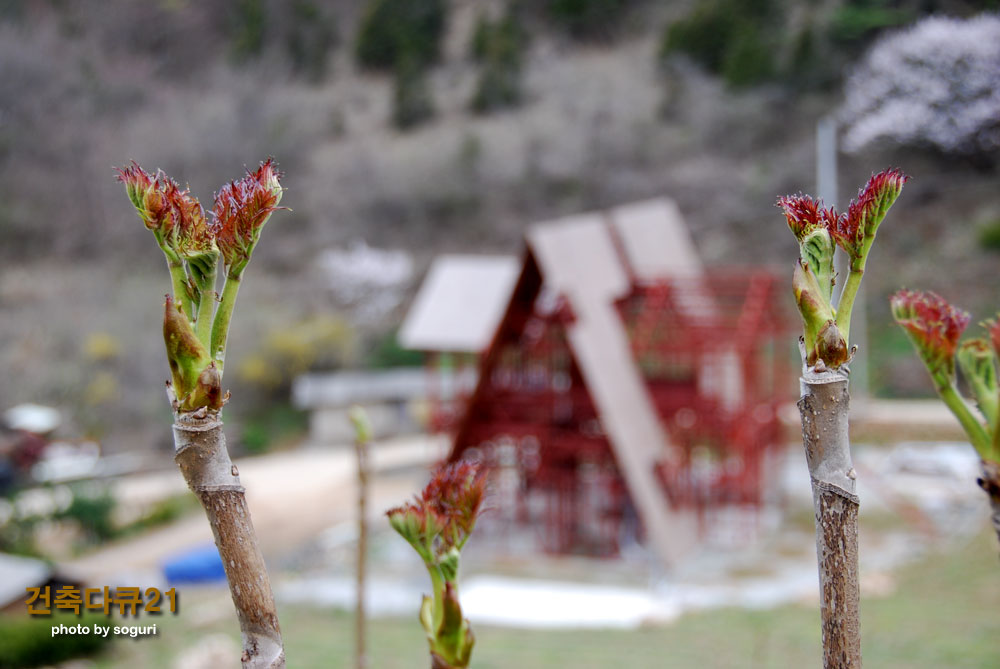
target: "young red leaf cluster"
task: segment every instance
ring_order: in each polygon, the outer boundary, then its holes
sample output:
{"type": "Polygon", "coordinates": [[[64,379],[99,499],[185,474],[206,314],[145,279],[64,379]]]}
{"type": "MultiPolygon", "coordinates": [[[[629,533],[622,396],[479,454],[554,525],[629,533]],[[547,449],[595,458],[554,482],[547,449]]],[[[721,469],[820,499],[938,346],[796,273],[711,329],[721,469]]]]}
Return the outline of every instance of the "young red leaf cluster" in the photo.
{"type": "Polygon", "coordinates": [[[242,272],[259,238],[261,229],[271,213],[277,209],[282,191],[279,181],[281,175],[273,159],[268,159],[252,172],[248,171],[246,176],[223,186],[215,196],[214,222],[209,226],[203,207],[188,189],[182,189],[161,171],[151,174],[133,161],[130,167],[116,169],[118,180],[124,183],[129,197],[147,227],[154,232],[164,249],[189,257],[193,254],[213,251],[216,244],[226,266],[238,269],[232,275],[242,272]]]}
{"type": "Polygon", "coordinates": [[[461,544],[471,534],[481,509],[485,493],[486,479],[481,469],[476,465],[466,462],[461,462],[439,468],[422,493],[422,498],[425,505],[445,521],[442,539],[447,547],[461,544]]]}
{"type": "Polygon", "coordinates": [[[780,197],[777,204],[783,211],[790,228],[800,241],[811,232],[823,228],[828,230],[835,243],[854,259],[861,257],[864,251],[864,239],[873,237],[887,210],[896,199],[908,178],[897,169],[889,169],[872,176],[860,191],[856,200],[852,200],[846,213],[838,214],[833,207],[824,208],[821,201],[815,201],[809,196],[800,194],[780,197]]]}
{"type": "Polygon", "coordinates": [[[259,238],[261,229],[272,212],[278,209],[282,191],[279,181],[281,175],[272,159],[268,159],[253,172],[248,172],[242,179],[225,184],[215,195],[213,231],[224,261],[227,267],[243,269],[259,238]]]}
{"type": "Polygon", "coordinates": [[[862,252],[865,237],[873,237],[886,212],[898,196],[908,178],[897,169],[891,169],[873,175],[868,182],[859,192],[857,199],[851,201],[847,212],[836,218],[833,226],[828,228],[835,242],[853,258],[858,257],[862,252]]]}
{"type": "Polygon", "coordinates": [[[134,161],[129,167],[116,169],[117,179],[125,184],[127,194],[147,228],[154,232],[162,243],[175,250],[178,245],[192,245],[196,248],[211,243],[203,208],[187,189],[182,190],[176,182],[159,170],[154,175],[147,172],[134,161]]]}
{"type": "Polygon", "coordinates": [[[442,465],[438,468],[425,488],[413,501],[385,512],[392,526],[417,549],[425,560],[434,559],[453,548],[461,548],[471,533],[481,510],[485,493],[486,481],[484,471],[477,465],[465,462],[442,465]]]}
{"type": "Polygon", "coordinates": [[[890,298],[890,304],[894,319],[906,330],[932,375],[945,374],[947,380],[954,379],[955,357],[961,335],[969,323],[970,317],[969,313],[953,306],[936,293],[906,290],[900,290],[890,298]]]}
{"type": "Polygon", "coordinates": [[[780,196],[777,204],[783,210],[790,229],[800,241],[807,235],[817,229],[824,227],[821,222],[820,211],[827,211],[820,208],[821,201],[815,201],[810,196],[801,194],[780,196]]]}

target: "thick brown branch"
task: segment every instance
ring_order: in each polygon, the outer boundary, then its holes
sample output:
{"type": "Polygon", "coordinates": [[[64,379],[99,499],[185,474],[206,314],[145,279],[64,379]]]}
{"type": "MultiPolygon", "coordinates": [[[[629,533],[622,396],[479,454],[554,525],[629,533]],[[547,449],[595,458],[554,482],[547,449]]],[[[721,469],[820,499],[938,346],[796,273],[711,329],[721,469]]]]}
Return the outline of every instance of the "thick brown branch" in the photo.
{"type": "Polygon", "coordinates": [[[243,644],[242,664],[245,669],[279,669],[285,666],[283,645],[270,583],[265,564],[259,548],[237,469],[229,458],[221,423],[216,417],[200,418],[190,414],[179,414],[173,427],[175,442],[175,459],[188,485],[201,502],[210,523],[224,567],[241,628],[243,644]]]}
{"type": "Polygon", "coordinates": [[[856,474],[852,465],[848,432],[849,397],[847,375],[839,371],[817,372],[806,370],[801,381],[802,395],[798,403],[801,416],[804,443],[813,491],[820,584],[824,669],[861,668],[858,563],[858,521],[859,499],[856,493],[856,474]]]}

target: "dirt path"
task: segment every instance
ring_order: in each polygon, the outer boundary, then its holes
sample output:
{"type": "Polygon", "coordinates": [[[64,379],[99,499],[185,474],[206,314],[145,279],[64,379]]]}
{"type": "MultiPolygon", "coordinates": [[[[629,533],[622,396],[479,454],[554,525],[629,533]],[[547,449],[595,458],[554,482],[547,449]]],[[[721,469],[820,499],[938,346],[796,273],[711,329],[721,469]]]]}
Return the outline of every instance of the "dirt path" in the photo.
{"type": "MultiPolygon", "coordinates": [[[[238,460],[239,475],[247,490],[247,497],[263,552],[269,559],[280,556],[326,528],[352,518],[356,498],[354,453],[351,447],[307,449],[238,460]]],[[[163,560],[169,556],[212,541],[211,531],[202,514],[192,514],[175,523],[140,536],[111,544],[85,556],[60,564],[61,569],[90,583],[109,584],[121,575],[158,570],[163,560]]],[[[377,473],[373,479],[370,505],[373,516],[404,500],[422,486],[426,476],[426,467],[443,456],[445,444],[441,439],[422,437],[375,444],[372,456],[373,466],[377,473]]],[[[184,491],[186,487],[177,471],[166,471],[126,478],[116,484],[115,494],[121,504],[145,504],[184,491]]]]}

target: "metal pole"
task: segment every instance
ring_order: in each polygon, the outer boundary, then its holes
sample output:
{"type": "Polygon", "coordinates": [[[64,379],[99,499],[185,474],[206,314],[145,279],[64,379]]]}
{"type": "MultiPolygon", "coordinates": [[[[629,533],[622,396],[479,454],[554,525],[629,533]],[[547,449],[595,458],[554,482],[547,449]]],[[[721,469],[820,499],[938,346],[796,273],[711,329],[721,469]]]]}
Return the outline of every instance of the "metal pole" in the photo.
{"type": "MultiPolygon", "coordinates": [[[[827,116],[818,120],[816,134],[816,163],[817,195],[828,205],[836,204],[838,196],[837,159],[837,124],[833,117],[827,116]]],[[[869,397],[868,369],[867,362],[869,353],[868,349],[867,324],[864,288],[857,295],[852,315],[850,344],[859,346],[859,355],[851,364],[851,390],[855,398],[869,397]]],[[[835,269],[838,277],[841,281],[835,290],[834,303],[838,305],[843,288],[843,279],[847,277],[848,269],[846,254],[838,248],[835,254],[835,269]]]]}
{"type": "Polygon", "coordinates": [[[357,467],[358,502],[357,506],[358,538],[356,564],[355,657],[355,669],[366,669],[369,664],[367,655],[365,594],[368,533],[367,522],[368,490],[370,477],[369,452],[373,435],[371,424],[366,412],[360,406],[353,406],[348,413],[355,430],[355,444],[357,467]]]}

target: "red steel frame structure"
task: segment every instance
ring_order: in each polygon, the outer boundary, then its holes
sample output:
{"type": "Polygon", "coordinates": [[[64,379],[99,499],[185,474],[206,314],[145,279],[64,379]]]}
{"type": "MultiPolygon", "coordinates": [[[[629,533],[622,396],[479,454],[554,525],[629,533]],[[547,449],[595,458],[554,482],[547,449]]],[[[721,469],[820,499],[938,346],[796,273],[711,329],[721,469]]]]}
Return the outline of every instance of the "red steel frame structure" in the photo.
{"type": "MultiPolygon", "coordinates": [[[[657,473],[672,506],[700,514],[726,506],[759,507],[764,501],[766,458],[780,443],[779,405],[788,399],[789,378],[785,297],[776,278],[766,271],[713,271],[697,276],[643,282],[632,276],[630,292],[615,304],[629,336],[631,351],[671,447],[659,463],[657,473]]],[[[510,519],[536,527],[541,546],[548,552],[614,556],[627,536],[642,537],[642,529],[601,419],[579,369],[565,329],[575,318],[570,302],[548,292],[538,264],[529,249],[511,299],[492,342],[480,360],[479,380],[456,424],[451,460],[477,456],[504,474],[510,507],[504,511],[510,519]]]]}

